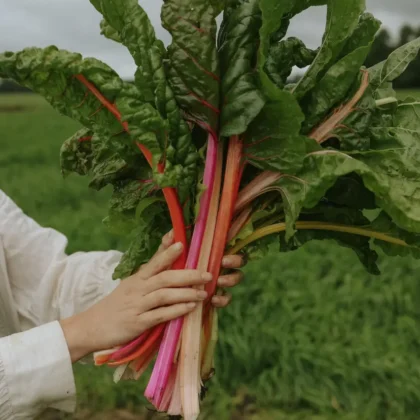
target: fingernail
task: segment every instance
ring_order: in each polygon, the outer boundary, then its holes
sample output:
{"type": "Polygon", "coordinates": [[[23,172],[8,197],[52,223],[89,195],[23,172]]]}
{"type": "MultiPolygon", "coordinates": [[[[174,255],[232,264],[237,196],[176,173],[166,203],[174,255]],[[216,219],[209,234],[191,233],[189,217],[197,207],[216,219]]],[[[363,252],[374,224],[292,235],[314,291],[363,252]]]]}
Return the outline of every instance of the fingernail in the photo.
{"type": "Polygon", "coordinates": [[[192,302],[188,303],[187,304],[187,308],[190,309],[194,309],[197,305],[196,303],[192,302]]]}
{"type": "Polygon", "coordinates": [[[169,240],[173,239],[174,233],[174,231],[172,230],[168,233],[167,237],[168,235],[168,239],[171,239],[169,240]]]}
{"type": "Polygon", "coordinates": [[[206,282],[210,282],[212,280],[213,276],[212,277],[211,273],[203,273],[201,276],[202,279],[206,282]]]}
{"type": "Polygon", "coordinates": [[[218,296],[214,296],[212,299],[212,303],[217,305],[218,304],[222,303],[221,302],[221,298],[218,296]]]}
{"type": "Polygon", "coordinates": [[[181,251],[183,248],[183,244],[180,242],[177,243],[173,245],[175,251],[181,251]]]}
{"type": "Polygon", "coordinates": [[[207,298],[208,294],[206,291],[198,291],[197,294],[198,299],[203,300],[205,300],[207,298]]]}
{"type": "Polygon", "coordinates": [[[222,277],[219,277],[218,282],[217,281],[218,286],[222,287],[226,286],[226,279],[223,275],[222,277]]]}
{"type": "Polygon", "coordinates": [[[229,265],[230,261],[230,257],[228,256],[224,256],[226,257],[223,257],[222,261],[222,265],[224,266],[229,265]]]}

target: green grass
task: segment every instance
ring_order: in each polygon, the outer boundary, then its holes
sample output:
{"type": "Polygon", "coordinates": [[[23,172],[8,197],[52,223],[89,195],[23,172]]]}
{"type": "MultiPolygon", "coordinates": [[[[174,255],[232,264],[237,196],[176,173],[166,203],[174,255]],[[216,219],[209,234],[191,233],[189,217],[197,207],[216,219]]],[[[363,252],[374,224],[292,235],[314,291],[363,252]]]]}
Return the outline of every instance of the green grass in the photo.
{"type": "MultiPolygon", "coordinates": [[[[295,253],[269,256],[262,262],[248,266],[244,283],[234,291],[234,302],[221,315],[217,370],[204,405],[205,411],[203,418],[235,419],[324,420],[390,420],[398,419],[417,420],[420,409],[420,291],[419,281],[420,262],[409,259],[384,259],[381,263],[382,275],[376,278],[366,274],[353,254],[330,243],[316,242],[295,253]]],[[[99,193],[87,189],[88,180],[76,177],[63,180],[60,174],[58,154],[62,141],[78,128],[77,124],[59,116],[36,96],[0,96],[0,106],[20,104],[28,107],[24,112],[0,113],[0,185],[27,213],[41,224],[54,227],[69,237],[69,251],[123,248],[124,244],[120,239],[107,233],[100,222],[106,213],[107,191],[99,193]]],[[[142,383],[113,385],[110,370],[78,365],[76,372],[80,408],[97,410],[127,407],[137,409],[145,405],[142,395],[142,383]]]]}

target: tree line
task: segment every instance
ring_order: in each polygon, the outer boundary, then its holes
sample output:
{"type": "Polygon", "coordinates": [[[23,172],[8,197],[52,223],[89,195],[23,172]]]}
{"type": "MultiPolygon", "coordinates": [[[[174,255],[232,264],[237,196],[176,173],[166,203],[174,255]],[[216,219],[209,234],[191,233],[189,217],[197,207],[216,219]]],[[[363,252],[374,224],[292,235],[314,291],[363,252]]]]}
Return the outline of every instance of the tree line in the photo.
{"type": "MultiPolygon", "coordinates": [[[[369,67],[386,59],[393,50],[420,36],[420,27],[415,27],[407,24],[400,28],[397,38],[395,40],[387,29],[382,29],[377,35],[371,51],[366,62],[366,66],[369,67]]],[[[400,78],[395,81],[394,86],[399,89],[416,88],[420,88],[420,55],[413,61],[405,73],[400,78]]],[[[0,93],[30,92],[29,90],[20,86],[9,80],[0,80],[0,93]]]]}

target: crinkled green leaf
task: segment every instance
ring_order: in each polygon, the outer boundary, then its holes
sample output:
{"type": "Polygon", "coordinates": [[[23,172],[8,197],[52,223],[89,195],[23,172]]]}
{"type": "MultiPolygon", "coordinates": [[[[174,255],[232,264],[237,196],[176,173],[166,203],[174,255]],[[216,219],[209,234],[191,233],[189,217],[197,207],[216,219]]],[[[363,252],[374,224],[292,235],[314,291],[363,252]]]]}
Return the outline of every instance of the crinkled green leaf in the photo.
{"type": "Polygon", "coordinates": [[[119,134],[122,130],[121,124],[114,115],[101,105],[97,98],[92,94],[85,87],[75,76],[81,74],[99,90],[109,102],[115,103],[122,115],[122,120],[128,122],[132,139],[145,145],[153,155],[156,164],[160,159],[165,142],[167,128],[165,122],[151,105],[145,102],[141,94],[135,86],[123,82],[113,70],[102,62],[92,58],[83,59],[81,55],[58,49],[52,46],[44,49],[29,48],[17,53],[6,52],[0,55],[0,74],[4,77],[8,77],[42,95],[61,113],[76,120],[99,135],[109,137],[119,134]]]}
{"type": "Polygon", "coordinates": [[[136,208],[135,216],[137,221],[141,221],[141,220],[145,221],[150,220],[151,222],[153,218],[155,218],[158,213],[164,209],[162,207],[158,208],[151,208],[154,204],[159,203],[165,203],[164,197],[148,197],[141,200],[138,204],[136,208]],[[148,212],[148,214],[145,213],[146,209],[148,212]]]}
{"type": "Polygon", "coordinates": [[[105,37],[118,43],[122,43],[121,36],[120,38],[120,33],[115,29],[104,19],[103,19],[100,24],[101,31],[101,35],[105,36],[105,37]]]}
{"type": "Polygon", "coordinates": [[[276,186],[283,196],[288,227],[288,239],[294,232],[293,226],[303,208],[314,208],[322,198],[335,183],[338,178],[353,173],[360,175],[367,189],[374,193],[377,205],[387,212],[398,226],[403,229],[414,232],[420,232],[420,192],[418,188],[418,181],[420,177],[420,150],[416,144],[410,147],[384,150],[372,150],[364,153],[358,152],[351,155],[331,150],[321,150],[307,155],[303,169],[295,176],[284,176],[278,181],[276,186]]]}
{"type": "Polygon", "coordinates": [[[304,102],[304,107],[307,118],[305,122],[306,127],[311,128],[321,121],[321,120],[328,112],[341,103],[346,102],[348,94],[358,77],[362,66],[365,61],[373,43],[375,35],[381,23],[368,14],[364,14],[361,18],[358,26],[348,41],[342,54],[342,58],[336,61],[327,71],[312,90],[304,102]]]}
{"type": "Polygon", "coordinates": [[[110,201],[109,213],[104,223],[108,230],[116,234],[124,235],[132,238],[132,242],[120,262],[114,273],[114,279],[123,279],[129,276],[135,272],[141,264],[145,263],[152,257],[160,243],[162,236],[169,231],[170,227],[169,219],[163,198],[160,192],[155,189],[153,183],[138,182],[140,181],[131,179],[115,184],[113,195],[110,201]]]}
{"type": "Polygon", "coordinates": [[[85,140],[93,137],[93,132],[89,129],[80,129],[75,134],[65,141],[60,150],[60,162],[62,174],[66,176],[71,173],[76,173],[80,175],[87,175],[90,171],[92,167],[93,154],[92,149],[92,145],[90,141],[85,140]]]}
{"type": "Polygon", "coordinates": [[[257,142],[248,144],[246,148],[245,154],[248,162],[260,169],[278,171],[282,173],[295,173],[301,168],[305,154],[306,148],[306,138],[302,136],[278,137],[273,137],[267,136],[262,143],[257,142]]]}
{"type": "MultiPolygon", "coordinates": [[[[282,138],[292,138],[299,135],[304,116],[299,105],[291,93],[281,89],[274,84],[266,72],[266,64],[269,52],[271,40],[271,36],[276,32],[281,24],[281,20],[292,10],[294,3],[292,0],[288,0],[283,2],[277,2],[273,0],[261,0],[260,5],[263,23],[260,30],[260,45],[257,65],[261,89],[267,98],[267,102],[259,115],[253,122],[249,128],[251,134],[247,134],[248,138],[258,142],[267,137],[282,138]]],[[[264,148],[264,141],[259,145],[264,148]]]]}
{"type": "Polygon", "coordinates": [[[144,225],[143,227],[137,230],[137,235],[135,236],[128,249],[124,254],[114,272],[113,277],[115,279],[124,279],[130,276],[143,264],[147,263],[152,257],[157,250],[161,242],[161,239],[165,232],[160,230],[148,231],[144,225]]]}
{"type": "Polygon", "coordinates": [[[418,56],[420,48],[420,38],[418,38],[400,47],[391,53],[388,59],[376,65],[369,69],[370,75],[370,82],[376,89],[383,87],[388,82],[392,82],[402,74],[413,60],[418,56]]]}
{"type": "MultiPolygon", "coordinates": [[[[353,250],[356,254],[369,273],[376,275],[381,274],[377,265],[378,256],[376,252],[371,249],[370,238],[356,235],[337,232],[312,230],[298,230],[290,241],[284,240],[284,234],[280,235],[281,241],[280,250],[284,252],[296,250],[307,243],[313,240],[333,240],[342,246],[353,250]]],[[[300,220],[314,220],[323,222],[353,226],[359,226],[366,227],[371,223],[363,214],[360,210],[344,207],[338,207],[325,204],[316,207],[310,211],[305,211],[300,220]]]]}
{"type": "Polygon", "coordinates": [[[131,181],[123,182],[121,184],[114,187],[114,191],[112,197],[109,202],[110,210],[117,212],[136,211],[139,204],[151,192],[153,188],[153,184],[144,182],[141,180],[135,180],[131,181]]]}
{"type": "Polygon", "coordinates": [[[358,78],[358,74],[370,50],[370,46],[366,46],[357,49],[330,67],[325,76],[321,79],[310,93],[306,102],[304,108],[308,117],[304,124],[311,129],[318,123],[337,105],[344,102],[354,82],[358,78]],[[339,79],[340,83],[336,83],[339,79]]]}
{"type": "Polygon", "coordinates": [[[322,45],[318,54],[311,66],[299,82],[294,91],[295,96],[300,100],[310,91],[316,86],[317,82],[321,79],[331,66],[339,55],[346,43],[357,27],[360,15],[365,11],[365,0],[349,0],[345,1],[337,0],[328,0],[328,9],[327,22],[322,45]]]}
{"type": "Polygon", "coordinates": [[[340,58],[342,58],[361,47],[370,45],[381,26],[381,22],[377,19],[370,13],[364,13],[359,17],[359,22],[357,26],[351,36],[349,37],[340,54],[340,58]]]}
{"type": "Polygon", "coordinates": [[[293,68],[296,66],[302,69],[310,65],[317,55],[317,51],[312,50],[307,48],[303,42],[297,38],[292,37],[274,44],[270,48],[269,55],[266,64],[266,71],[270,78],[279,88],[283,88],[292,72],[293,68]]]}
{"type": "Polygon", "coordinates": [[[384,241],[376,240],[375,244],[379,247],[389,256],[404,256],[402,257],[410,256],[419,259],[420,257],[420,235],[408,232],[397,227],[390,217],[386,213],[382,212],[372,223],[370,227],[374,231],[383,233],[394,238],[401,240],[407,243],[407,247],[391,243],[384,241]]]}
{"type": "Polygon", "coordinates": [[[91,0],[91,2],[103,16],[109,32],[113,32],[122,44],[126,46],[138,67],[136,74],[136,82],[137,86],[142,92],[145,99],[149,102],[154,104],[156,101],[156,106],[163,116],[165,115],[166,100],[166,87],[167,83],[163,66],[163,60],[165,52],[162,42],[156,38],[154,29],[146,13],[136,0],[127,0],[116,2],[113,0],[91,0]]]}
{"type": "Polygon", "coordinates": [[[146,208],[155,202],[162,200],[161,197],[150,196],[155,191],[153,183],[145,183],[140,180],[134,180],[130,179],[118,181],[114,183],[114,191],[109,203],[109,212],[107,218],[104,219],[104,223],[110,232],[121,235],[126,235],[130,236],[133,231],[140,225],[150,223],[150,228],[153,228],[153,219],[157,217],[157,212],[149,214],[149,218],[145,217],[141,220],[141,208],[146,208]],[[151,203],[148,201],[155,200],[151,203]]]}
{"type": "Polygon", "coordinates": [[[392,115],[383,116],[381,123],[370,128],[372,143],[376,149],[385,149],[403,147],[409,147],[414,144],[420,144],[420,102],[413,98],[408,98],[404,101],[400,102],[392,115]]]}
{"type": "MultiPolygon", "coordinates": [[[[376,110],[376,105],[373,97],[374,93],[370,87],[368,87],[364,96],[350,115],[334,130],[333,135],[340,143],[340,149],[344,151],[363,151],[371,149],[371,128],[375,126],[373,122],[376,110]]],[[[354,91],[360,86],[360,82],[356,81],[356,86],[353,90],[350,96],[352,96],[354,91]]]]}
{"type": "Polygon", "coordinates": [[[218,133],[219,107],[219,84],[220,78],[219,63],[216,45],[216,35],[217,29],[216,18],[219,13],[219,7],[214,8],[211,2],[204,0],[165,0],[162,10],[162,23],[172,36],[172,42],[168,48],[168,77],[178,103],[191,119],[195,121],[209,132],[218,133]]]}
{"type": "Polygon", "coordinates": [[[221,68],[223,76],[221,85],[223,106],[221,116],[221,135],[227,137],[244,133],[250,122],[259,114],[265,103],[265,99],[258,86],[254,70],[258,48],[258,36],[261,25],[261,15],[259,7],[259,0],[239,0],[232,3],[224,15],[224,19],[222,28],[223,32],[222,36],[223,41],[219,49],[221,68]]]}
{"type": "Polygon", "coordinates": [[[72,172],[81,175],[88,175],[92,177],[89,187],[99,190],[105,187],[106,185],[119,183],[123,180],[131,178],[138,178],[139,180],[145,177],[152,178],[152,173],[142,156],[136,152],[129,144],[125,144],[123,140],[127,135],[118,136],[118,139],[95,135],[90,129],[81,129],[75,133],[72,137],[65,141],[61,149],[61,156],[60,156],[62,172],[66,175],[72,172]]]}

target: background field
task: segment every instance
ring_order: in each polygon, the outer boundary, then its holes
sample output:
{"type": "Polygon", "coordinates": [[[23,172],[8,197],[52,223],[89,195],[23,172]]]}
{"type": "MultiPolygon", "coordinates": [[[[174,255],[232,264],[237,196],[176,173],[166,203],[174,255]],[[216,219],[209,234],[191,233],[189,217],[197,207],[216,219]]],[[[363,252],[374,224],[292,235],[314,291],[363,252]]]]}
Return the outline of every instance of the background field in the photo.
{"type": "MultiPolygon", "coordinates": [[[[203,417],[211,419],[282,419],[301,420],[401,419],[418,420],[420,411],[420,262],[407,259],[382,259],[382,276],[373,277],[366,274],[353,254],[330,243],[316,242],[293,254],[269,255],[265,261],[248,266],[244,284],[235,290],[233,305],[221,314],[220,343],[218,350],[217,374],[210,386],[203,417]]],[[[10,96],[0,95],[0,187],[8,194],[32,217],[42,224],[56,228],[69,237],[69,251],[125,248],[122,240],[107,233],[100,222],[106,213],[108,190],[98,193],[88,190],[86,179],[74,177],[63,180],[60,175],[58,154],[62,141],[78,128],[77,124],[59,116],[37,97],[28,95],[10,96]]],[[[78,365],[76,371],[79,399],[79,418],[105,418],[101,412],[116,409],[144,412],[141,383],[113,386],[110,370],[78,365]]],[[[122,418],[131,418],[125,410],[119,414],[122,418]]]]}

